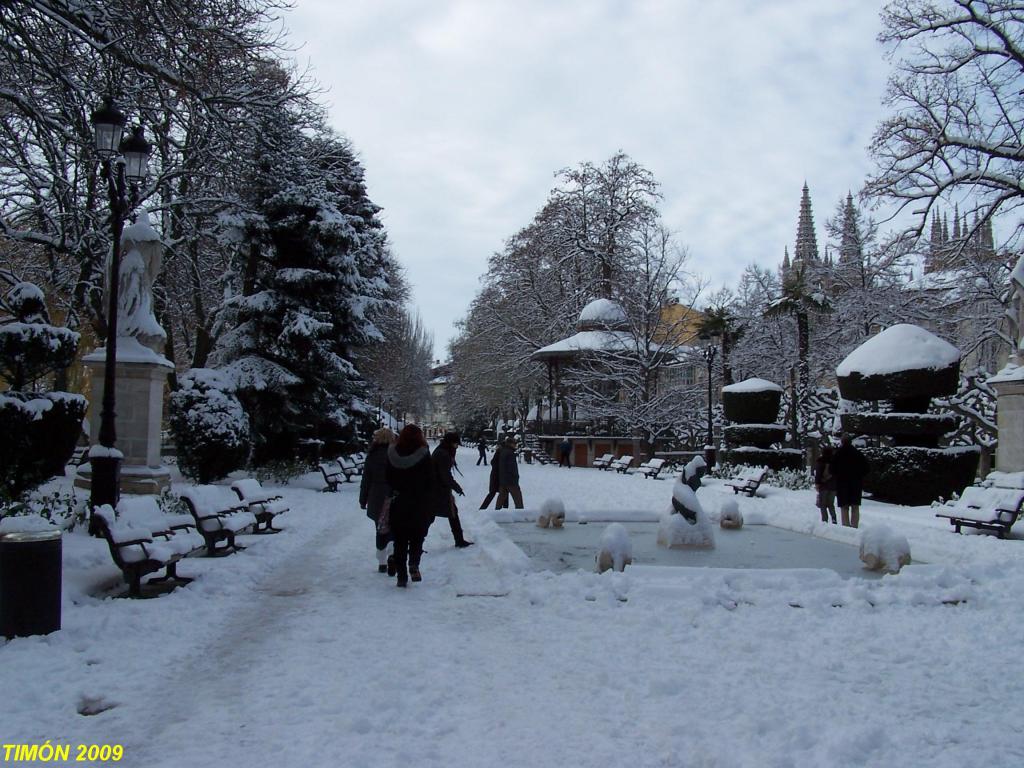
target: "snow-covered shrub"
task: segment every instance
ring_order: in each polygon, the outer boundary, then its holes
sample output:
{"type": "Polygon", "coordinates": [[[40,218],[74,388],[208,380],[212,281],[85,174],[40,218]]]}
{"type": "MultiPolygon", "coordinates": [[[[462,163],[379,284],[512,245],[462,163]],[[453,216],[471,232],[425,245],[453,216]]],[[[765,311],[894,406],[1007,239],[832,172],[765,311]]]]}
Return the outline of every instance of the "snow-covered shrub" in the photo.
{"type": "Polygon", "coordinates": [[[722,452],[722,459],[730,463],[751,466],[762,466],[777,470],[788,469],[798,470],[804,466],[803,452],[796,449],[770,447],[782,442],[785,438],[787,430],[785,426],[776,422],[779,406],[782,396],[782,388],[775,383],[757,378],[753,378],[723,387],[722,394],[725,415],[732,423],[722,431],[728,449],[722,452]]]}
{"type": "Polygon", "coordinates": [[[887,525],[876,525],[864,529],[861,535],[859,552],[860,558],[868,570],[884,570],[890,573],[897,573],[905,565],[910,564],[911,558],[910,547],[906,537],[891,530],[887,525]]]}
{"type": "Polygon", "coordinates": [[[737,501],[734,499],[727,499],[721,503],[719,511],[719,518],[720,526],[724,529],[738,529],[742,527],[744,520],[737,501]]]}
{"type": "Polygon", "coordinates": [[[803,490],[811,488],[813,484],[813,476],[809,471],[805,470],[782,469],[780,470],[770,470],[766,476],[763,482],[767,485],[793,490],[803,490]]]}
{"type": "Polygon", "coordinates": [[[207,483],[223,477],[244,465],[250,452],[249,421],[229,379],[220,372],[210,369],[193,369],[180,378],[180,388],[171,397],[169,415],[171,428],[178,451],[178,464],[183,474],[201,483],[207,483]]]}
{"type": "Polygon", "coordinates": [[[596,566],[599,573],[609,570],[623,571],[626,565],[632,564],[632,547],[628,533],[622,523],[611,523],[604,530],[601,537],[600,548],[596,558],[596,566]]]}
{"type": "Polygon", "coordinates": [[[564,503],[559,499],[547,499],[542,503],[537,521],[537,525],[542,528],[546,528],[550,526],[553,528],[562,528],[565,520],[565,512],[564,503]]]}
{"type": "Polygon", "coordinates": [[[73,360],[80,336],[69,329],[50,325],[42,292],[34,284],[22,282],[14,285],[0,300],[0,381],[6,381],[12,388],[0,395],[0,498],[14,500],[54,475],[61,473],[74,450],[87,404],[81,396],[60,392],[38,392],[40,380],[51,372],[67,367],[73,360]]]}

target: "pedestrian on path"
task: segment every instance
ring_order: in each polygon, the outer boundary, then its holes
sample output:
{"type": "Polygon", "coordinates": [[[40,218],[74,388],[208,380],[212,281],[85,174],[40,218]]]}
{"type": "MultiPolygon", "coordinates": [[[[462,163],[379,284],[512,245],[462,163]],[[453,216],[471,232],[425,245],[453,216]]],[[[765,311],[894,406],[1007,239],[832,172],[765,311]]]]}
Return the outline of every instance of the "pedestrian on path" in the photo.
{"type": "Polygon", "coordinates": [[[481,435],[477,444],[478,454],[479,452],[478,460],[476,464],[478,466],[482,463],[484,466],[488,465],[487,450],[487,443],[485,437],[481,435]]]}
{"type": "Polygon", "coordinates": [[[814,476],[814,481],[817,494],[816,502],[821,514],[821,522],[828,523],[830,515],[832,524],[837,524],[837,518],[835,505],[836,487],[836,480],[832,470],[833,450],[831,446],[827,446],[822,449],[820,456],[815,463],[814,476]]]}
{"type": "Polygon", "coordinates": [[[407,424],[400,432],[396,442],[388,448],[387,481],[392,490],[390,513],[391,534],[394,542],[394,555],[388,561],[388,575],[397,575],[397,587],[406,587],[410,576],[414,582],[421,581],[420,564],[423,542],[434,516],[435,471],[426,440],[420,428],[413,424],[407,424]]]}
{"type": "Polygon", "coordinates": [[[379,573],[386,573],[391,539],[389,517],[391,489],[387,482],[387,450],[395,441],[395,433],[390,429],[386,427],[374,431],[366,458],[360,485],[359,500],[360,506],[374,523],[376,530],[376,548],[379,573]]]}
{"type": "Polygon", "coordinates": [[[454,495],[465,496],[462,486],[454,479],[452,471],[456,466],[455,458],[460,439],[459,432],[446,432],[439,444],[432,454],[432,458],[436,473],[436,481],[435,492],[436,504],[434,513],[436,517],[444,517],[448,519],[457,549],[473,545],[464,538],[463,532],[454,495]]]}
{"type": "Polygon", "coordinates": [[[836,495],[841,514],[842,526],[859,528],[859,509],[862,497],[863,478],[868,474],[869,466],[867,459],[853,444],[851,435],[843,434],[840,447],[835,453],[831,463],[831,469],[836,481],[836,495]]]}
{"type": "Polygon", "coordinates": [[[498,483],[499,487],[497,509],[507,508],[509,495],[511,495],[517,509],[524,509],[523,499],[519,483],[519,473],[516,452],[516,443],[514,437],[507,438],[499,460],[494,460],[498,465],[498,483]]]}
{"type": "Polygon", "coordinates": [[[488,493],[479,508],[482,510],[487,509],[492,500],[497,496],[499,489],[498,479],[500,462],[500,458],[505,448],[499,443],[495,447],[491,460],[488,489],[488,493]]]}
{"type": "Polygon", "coordinates": [[[571,443],[567,437],[559,443],[559,466],[571,467],[570,458],[572,447],[571,443]]]}

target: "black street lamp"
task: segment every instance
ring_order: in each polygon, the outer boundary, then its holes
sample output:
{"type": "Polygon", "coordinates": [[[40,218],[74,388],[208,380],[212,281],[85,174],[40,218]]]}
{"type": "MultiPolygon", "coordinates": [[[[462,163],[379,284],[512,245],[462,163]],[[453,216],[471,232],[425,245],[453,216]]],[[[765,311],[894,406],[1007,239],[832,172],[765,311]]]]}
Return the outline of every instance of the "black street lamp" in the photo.
{"type": "Polygon", "coordinates": [[[122,454],[116,449],[115,402],[118,296],[121,253],[121,238],[125,222],[137,204],[137,186],[147,175],[151,145],[145,140],[141,126],[135,127],[129,136],[124,134],[127,118],[114,105],[112,97],[105,96],[101,107],[92,113],[91,119],[94,129],[95,149],[102,162],[101,176],[107,182],[112,238],[112,247],[109,278],[103,393],[98,445],[90,449],[90,463],[92,472],[90,502],[92,507],[104,504],[116,505],[119,498],[120,469],[122,454]]]}
{"type": "Polygon", "coordinates": [[[707,430],[706,447],[713,450],[713,422],[712,413],[713,391],[713,366],[718,350],[718,344],[721,334],[717,329],[700,334],[700,340],[706,343],[701,349],[701,353],[707,365],[707,430]]]}

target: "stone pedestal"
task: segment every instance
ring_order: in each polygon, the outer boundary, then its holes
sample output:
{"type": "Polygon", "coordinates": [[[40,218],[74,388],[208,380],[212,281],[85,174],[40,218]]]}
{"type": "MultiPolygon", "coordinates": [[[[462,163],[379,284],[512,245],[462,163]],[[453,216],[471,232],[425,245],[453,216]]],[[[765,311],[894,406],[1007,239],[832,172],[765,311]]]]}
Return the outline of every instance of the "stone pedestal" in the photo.
{"type": "Polygon", "coordinates": [[[1015,472],[1024,471],[1024,374],[1024,367],[1012,372],[1005,369],[988,381],[997,392],[997,416],[998,444],[996,456],[996,469],[1005,472],[1015,472]]]}
{"type": "MultiPolygon", "coordinates": [[[[115,408],[116,446],[124,455],[121,470],[121,492],[127,494],[158,494],[170,485],[170,471],[161,462],[161,433],[165,380],[174,368],[169,361],[147,349],[140,354],[141,345],[125,345],[126,339],[121,339],[118,348],[118,361],[116,365],[115,408]]],[[[83,359],[91,374],[91,406],[89,416],[91,442],[95,444],[99,436],[104,378],[105,349],[98,349],[83,359]]],[[[91,487],[91,471],[89,465],[83,465],[75,479],[75,486],[86,488],[91,487]]]]}

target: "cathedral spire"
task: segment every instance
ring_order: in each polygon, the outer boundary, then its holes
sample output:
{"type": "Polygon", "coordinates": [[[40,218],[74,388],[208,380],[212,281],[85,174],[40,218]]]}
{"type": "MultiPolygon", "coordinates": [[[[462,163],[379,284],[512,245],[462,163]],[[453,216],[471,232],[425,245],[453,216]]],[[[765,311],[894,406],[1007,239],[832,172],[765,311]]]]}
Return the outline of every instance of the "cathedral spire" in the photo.
{"type": "Polygon", "coordinates": [[[793,261],[808,264],[819,262],[818,248],[814,228],[814,224],[808,185],[805,180],[802,192],[795,251],[793,261]]]}
{"type": "Polygon", "coordinates": [[[954,226],[952,236],[953,240],[958,241],[961,239],[962,233],[960,223],[960,217],[957,203],[954,210],[954,226]]]}
{"type": "Polygon", "coordinates": [[[839,263],[844,264],[860,264],[863,260],[863,249],[862,238],[857,219],[857,214],[852,195],[849,191],[843,210],[843,216],[841,238],[839,253],[839,263]]]}

